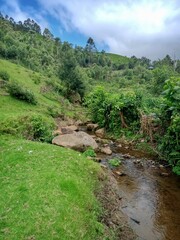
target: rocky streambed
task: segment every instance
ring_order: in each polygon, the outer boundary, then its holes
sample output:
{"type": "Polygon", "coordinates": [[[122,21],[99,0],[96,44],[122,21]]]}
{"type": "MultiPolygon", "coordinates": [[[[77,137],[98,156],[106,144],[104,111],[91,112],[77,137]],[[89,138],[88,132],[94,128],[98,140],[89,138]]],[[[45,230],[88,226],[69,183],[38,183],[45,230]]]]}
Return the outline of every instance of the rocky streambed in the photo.
{"type": "MultiPolygon", "coordinates": [[[[107,185],[104,191],[105,198],[100,197],[105,207],[109,208],[108,214],[112,216],[105,216],[104,221],[106,224],[117,229],[119,224],[121,234],[119,236],[120,239],[135,239],[134,235],[129,228],[127,224],[128,223],[138,237],[136,239],[144,240],[178,240],[180,236],[180,178],[172,174],[169,169],[160,164],[156,159],[152,159],[145,153],[140,151],[134,150],[127,145],[120,144],[104,138],[103,132],[101,129],[95,136],[93,132],[97,130],[93,125],[88,129],[87,126],[81,126],[75,130],[85,131],[85,135],[80,133],[80,138],[83,139],[83,145],[79,144],[77,148],[71,147],[80,150],[87,144],[87,135],[91,135],[92,146],[95,150],[99,149],[96,160],[100,162],[101,165],[105,170],[109,177],[110,182],[114,186],[107,185]],[[121,163],[119,166],[115,167],[109,164],[109,159],[119,159],[121,163]]],[[[70,133],[66,128],[66,133],[73,134],[75,128],[71,126],[70,129],[70,133]]]]}

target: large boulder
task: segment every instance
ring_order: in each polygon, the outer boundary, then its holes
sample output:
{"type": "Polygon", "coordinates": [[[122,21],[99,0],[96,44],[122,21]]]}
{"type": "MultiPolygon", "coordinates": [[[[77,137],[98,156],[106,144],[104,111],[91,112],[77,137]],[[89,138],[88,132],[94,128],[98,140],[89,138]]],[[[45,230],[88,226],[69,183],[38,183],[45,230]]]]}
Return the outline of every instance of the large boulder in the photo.
{"type": "Polygon", "coordinates": [[[98,146],[96,142],[91,136],[84,132],[80,131],[78,132],[74,132],[70,134],[60,135],[55,137],[52,141],[53,144],[58,145],[64,147],[71,148],[79,151],[83,151],[87,149],[88,147],[92,147],[95,151],[98,147],[98,146]]]}

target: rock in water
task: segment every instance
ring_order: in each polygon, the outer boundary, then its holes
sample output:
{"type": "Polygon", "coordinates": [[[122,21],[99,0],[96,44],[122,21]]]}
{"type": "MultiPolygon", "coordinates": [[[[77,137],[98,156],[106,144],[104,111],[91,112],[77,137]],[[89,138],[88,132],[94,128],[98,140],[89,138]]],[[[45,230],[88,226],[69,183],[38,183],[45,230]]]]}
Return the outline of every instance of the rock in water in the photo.
{"type": "Polygon", "coordinates": [[[55,137],[52,141],[53,144],[58,145],[64,147],[71,148],[75,150],[82,151],[86,150],[88,147],[92,147],[95,151],[98,147],[98,146],[96,142],[91,136],[84,132],[80,131],[79,132],[75,132],[70,134],[60,135],[55,137]]]}
{"type": "Polygon", "coordinates": [[[105,134],[105,132],[104,128],[102,128],[95,131],[96,136],[101,137],[99,138],[103,138],[105,134]]]}
{"type": "Polygon", "coordinates": [[[100,151],[105,154],[110,155],[112,154],[112,151],[109,146],[108,146],[101,148],[100,151]]]}

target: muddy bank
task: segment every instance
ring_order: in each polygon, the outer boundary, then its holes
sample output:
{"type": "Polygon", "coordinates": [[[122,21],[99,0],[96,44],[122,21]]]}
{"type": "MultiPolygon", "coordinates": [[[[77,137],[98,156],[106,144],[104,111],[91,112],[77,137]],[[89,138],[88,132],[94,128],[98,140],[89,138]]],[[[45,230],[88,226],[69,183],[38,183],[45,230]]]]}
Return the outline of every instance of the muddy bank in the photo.
{"type": "Polygon", "coordinates": [[[101,189],[96,194],[96,195],[98,199],[101,203],[103,208],[103,215],[102,215],[100,220],[106,227],[106,233],[108,238],[109,236],[111,240],[112,239],[112,235],[116,240],[122,239],[120,240],[133,240],[137,239],[137,235],[135,233],[129,225],[127,216],[122,210],[122,197],[119,193],[118,186],[118,184],[112,172],[107,168],[103,167],[104,175],[100,177],[101,185],[101,189]]]}

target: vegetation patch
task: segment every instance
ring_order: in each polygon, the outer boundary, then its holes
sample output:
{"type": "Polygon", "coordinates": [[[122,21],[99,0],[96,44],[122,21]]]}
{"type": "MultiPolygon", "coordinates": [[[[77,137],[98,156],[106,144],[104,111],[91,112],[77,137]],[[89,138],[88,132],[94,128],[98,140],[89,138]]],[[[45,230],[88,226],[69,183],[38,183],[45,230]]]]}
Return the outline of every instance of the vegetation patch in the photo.
{"type": "Polygon", "coordinates": [[[87,157],[96,157],[96,154],[93,148],[88,148],[84,153],[83,151],[83,155],[87,157]]]}
{"type": "Polygon", "coordinates": [[[36,105],[37,103],[37,101],[33,93],[29,90],[23,87],[16,82],[12,82],[7,85],[7,89],[11,96],[17,98],[17,99],[25,101],[31,104],[36,105]]]}
{"type": "Polygon", "coordinates": [[[108,164],[109,162],[110,166],[114,167],[118,167],[121,163],[121,160],[118,158],[115,158],[108,160],[108,164]]]}
{"type": "Polygon", "coordinates": [[[0,79],[4,80],[5,81],[9,81],[10,77],[8,73],[9,72],[7,72],[3,70],[1,70],[0,73],[0,79]]]}
{"type": "Polygon", "coordinates": [[[36,115],[26,115],[16,118],[10,118],[7,120],[2,122],[0,128],[0,132],[3,133],[11,134],[16,136],[25,138],[31,140],[46,142],[51,142],[52,138],[52,133],[55,127],[55,123],[54,123],[53,119],[48,118],[38,114],[36,115]]]}

